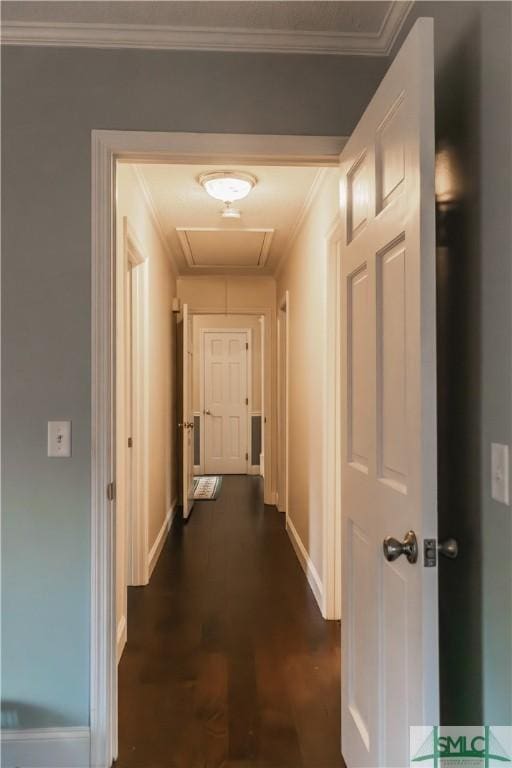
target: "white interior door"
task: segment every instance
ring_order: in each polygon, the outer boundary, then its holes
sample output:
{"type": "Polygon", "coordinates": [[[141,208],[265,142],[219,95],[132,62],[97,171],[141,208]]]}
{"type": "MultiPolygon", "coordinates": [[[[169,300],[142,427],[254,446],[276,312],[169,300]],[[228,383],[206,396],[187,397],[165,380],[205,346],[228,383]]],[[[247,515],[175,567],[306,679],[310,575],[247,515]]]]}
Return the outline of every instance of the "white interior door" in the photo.
{"type": "MultiPolygon", "coordinates": [[[[341,254],[343,423],[342,484],[343,532],[343,613],[342,750],[348,767],[396,768],[409,765],[409,726],[438,723],[438,650],[437,567],[424,567],[424,540],[437,538],[435,290],[433,22],[422,18],[414,27],[367,108],[341,156],[344,232],[341,254]],[[384,557],[383,539],[391,535],[402,542],[408,531],[416,532],[418,559],[410,563],[404,552],[391,562],[384,557]]],[[[388,557],[400,553],[389,544],[388,557]]]]}
{"type": "Polygon", "coordinates": [[[260,460],[260,475],[264,478],[265,471],[264,467],[265,463],[264,455],[265,449],[266,421],[265,412],[265,316],[259,317],[260,327],[261,349],[260,365],[261,367],[261,380],[260,384],[261,390],[261,437],[260,460]]]}
{"type": "Polygon", "coordinates": [[[182,502],[184,519],[188,518],[194,502],[193,497],[193,431],[194,425],[192,409],[192,375],[193,371],[192,358],[192,339],[191,318],[188,311],[188,304],[183,304],[181,324],[182,328],[182,404],[181,422],[182,436],[182,502]]]}
{"type": "Polygon", "coordinates": [[[279,511],[288,513],[288,383],[288,329],[289,325],[288,312],[288,291],[284,303],[280,306],[278,316],[278,448],[278,481],[277,506],[279,511]]]}
{"type": "Polygon", "coordinates": [[[247,472],[248,460],[248,387],[247,364],[247,333],[230,331],[209,331],[204,333],[204,404],[205,474],[243,474],[247,472]]]}
{"type": "Polygon", "coordinates": [[[126,445],[122,447],[126,454],[126,498],[125,541],[126,551],[125,574],[126,583],[130,585],[131,581],[133,558],[133,531],[136,506],[133,453],[134,412],[135,408],[134,397],[134,360],[133,285],[133,266],[128,263],[126,286],[126,372],[125,376],[126,410],[125,414],[126,422],[126,445]]]}

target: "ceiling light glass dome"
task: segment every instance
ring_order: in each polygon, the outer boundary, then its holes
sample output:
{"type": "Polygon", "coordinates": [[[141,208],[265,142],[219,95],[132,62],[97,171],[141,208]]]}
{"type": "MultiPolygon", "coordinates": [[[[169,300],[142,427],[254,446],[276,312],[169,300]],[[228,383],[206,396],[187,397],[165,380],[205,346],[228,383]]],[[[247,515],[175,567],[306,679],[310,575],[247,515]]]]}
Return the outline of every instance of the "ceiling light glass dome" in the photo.
{"type": "Polygon", "coordinates": [[[225,203],[230,203],[245,198],[250,192],[257,182],[256,178],[249,173],[228,171],[221,171],[219,172],[210,172],[202,174],[198,180],[208,194],[213,198],[221,201],[225,203]]]}

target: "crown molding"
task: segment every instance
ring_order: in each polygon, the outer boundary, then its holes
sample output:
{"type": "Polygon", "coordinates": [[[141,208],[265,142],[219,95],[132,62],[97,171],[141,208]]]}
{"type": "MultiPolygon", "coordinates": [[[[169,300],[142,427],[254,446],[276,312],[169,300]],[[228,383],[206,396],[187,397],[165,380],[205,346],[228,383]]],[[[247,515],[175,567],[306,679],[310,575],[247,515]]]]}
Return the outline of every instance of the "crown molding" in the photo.
{"type": "Polygon", "coordinates": [[[113,49],[195,50],[235,52],[384,56],[388,55],[413,4],[413,0],[396,0],[390,7],[377,33],[343,33],[331,31],[268,30],[243,28],[201,27],[183,27],[152,25],[56,22],[2,21],[1,42],[5,45],[100,48],[113,49]]]}

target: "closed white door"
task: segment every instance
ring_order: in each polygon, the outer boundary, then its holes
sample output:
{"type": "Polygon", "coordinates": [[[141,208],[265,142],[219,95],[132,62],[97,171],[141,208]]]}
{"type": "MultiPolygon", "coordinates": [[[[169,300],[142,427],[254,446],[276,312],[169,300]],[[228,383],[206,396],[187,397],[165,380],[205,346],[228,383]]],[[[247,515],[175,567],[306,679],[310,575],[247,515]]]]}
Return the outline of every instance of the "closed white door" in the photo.
{"type": "Polygon", "coordinates": [[[247,373],[248,351],[247,333],[228,331],[204,332],[204,418],[205,474],[243,474],[247,472],[248,458],[248,378],[247,373]]]}
{"type": "Polygon", "coordinates": [[[409,765],[409,726],[438,723],[438,645],[437,566],[424,561],[424,542],[437,536],[435,288],[433,21],[423,18],[417,22],[391,66],[341,155],[344,233],[341,255],[343,396],[342,506],[343,510],[342,749],[348,768],[397,768],[409,765]],[[386,541],[391,535],[401,544],[386,541]]]}

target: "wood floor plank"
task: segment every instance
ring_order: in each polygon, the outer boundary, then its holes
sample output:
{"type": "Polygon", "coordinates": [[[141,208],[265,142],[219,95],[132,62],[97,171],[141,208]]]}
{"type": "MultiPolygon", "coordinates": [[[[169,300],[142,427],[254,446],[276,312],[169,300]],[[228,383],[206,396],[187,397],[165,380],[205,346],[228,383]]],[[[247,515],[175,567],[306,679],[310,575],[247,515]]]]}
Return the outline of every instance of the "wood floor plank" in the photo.
{"type": "Polygon", "coordinates": [[[286,534],[283,514],[263,504],[261,479],[247,476],[227,476],[218,500],[196,503],[188,523],[176,519],[148,587],[128,589],[128,642],[119,667],[119,757],[115,768],[342,768],[340,741],[340,670],[339,623],[324,621],[286,534]]]}

